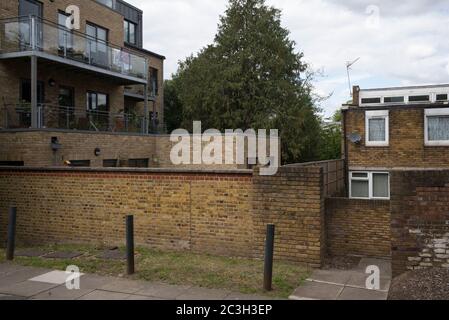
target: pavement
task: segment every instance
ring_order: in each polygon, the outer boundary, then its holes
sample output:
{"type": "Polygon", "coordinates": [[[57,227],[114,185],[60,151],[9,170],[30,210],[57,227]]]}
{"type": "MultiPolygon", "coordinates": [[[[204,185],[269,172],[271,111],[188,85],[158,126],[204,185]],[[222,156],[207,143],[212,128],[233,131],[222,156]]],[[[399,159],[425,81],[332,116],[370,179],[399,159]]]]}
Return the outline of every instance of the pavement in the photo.
{"type": "Polygon", "coordinates": [[[0,300],[270,300],[270,298],[256,295],[247,295],[226,290],[209,289],[190,286],[180,286],[119,278],[85,274],[79,276],[80,289],[69,290],[66,286],[67,274],[63,271],[21,266],[3,262],[0,266],[0,300]]]}
{"type": "Polygon", "coordinates": [[[291,300],[387,300],[392,278],[391,265],[390,260],[368,258],[362,258],[358,266],[351,270],[315,270],[310,278],[307,279],[304,284],[293,293],[290,297],[291,300]],[[370,266],[377,266],[380,271],[380,288],[377,290],[371,289],[367,289],[366,283],[369,275],[366,268],[370,266]]]}

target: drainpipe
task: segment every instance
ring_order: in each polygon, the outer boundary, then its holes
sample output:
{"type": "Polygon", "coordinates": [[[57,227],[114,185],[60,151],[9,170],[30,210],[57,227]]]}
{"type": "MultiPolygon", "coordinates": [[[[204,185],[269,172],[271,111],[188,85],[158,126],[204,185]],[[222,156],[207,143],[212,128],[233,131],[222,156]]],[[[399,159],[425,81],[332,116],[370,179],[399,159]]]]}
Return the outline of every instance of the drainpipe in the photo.
{"type": "Polygon", "coordinates": [[[149,125],[148,118],[149,114],[148,101],[148,92],[150,77],[148,77],[148,67],[149,63],[147,58],[145,64],[145,71],[147,74],[147,81],[145,85],[144,86],[144,125],[143,132],[144,134],[148,134],[149,133],[148,126],[149,125]]]}
{"type": "Polygon", "coordinates": [[[347,127],[347,109],[342,109],[343,134],[344,143],[343,144],[343,149],[344,147],[343,154],[344,160],[345,190],[345,196],[348,197],[349,195],[349,167],[348,152],[348,148],[347,127]]]}
{"type": "Polygon", "coordinates": [[[40,128],[39,113],[37,99],[37,56],[35,55],[37,30],[36,25],[36,18],[33,16],[30,17],[31,29],[31,47],[33,52],[31,56],[31,122],[32,128],[40,128]]]}

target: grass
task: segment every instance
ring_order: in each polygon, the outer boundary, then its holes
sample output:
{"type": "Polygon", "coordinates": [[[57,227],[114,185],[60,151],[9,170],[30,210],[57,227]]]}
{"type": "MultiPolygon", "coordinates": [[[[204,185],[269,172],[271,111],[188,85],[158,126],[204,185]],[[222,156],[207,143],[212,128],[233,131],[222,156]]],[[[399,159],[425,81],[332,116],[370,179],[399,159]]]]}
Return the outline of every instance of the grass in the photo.
{"type": "MultiPolygon", "coordinates": [[[[263,261],[239,258],[230,258],[184,252],[173,252],[152,250],[147,248],[140,247],[136,249],[136,274],[130,278],[179,285],[188,285],[219,289],[226,289],[247,294],[256,294],[274,297],[287,298],[310,274],[307,268],[292,264],[281,262],[275,262],[273,276],[273,291],[267,292],[262,289],[263,275],[263,261]]],[[[105,249],[83,245],[52,245],[50,246],[38,247],[34,248],[48,252],[59,251],[72,251],[83,252],[83,256],[73,259],[56,259],[16,257],[13,263],[28,266],[64,270],[70,265],[77,265],[83,273],[92,273],[104,275],[125,277],[126,261],[104,260],[95,257],[105,249]]],[[[5,251],[0,249],[0,263],[5,261],[5,251]]]]}

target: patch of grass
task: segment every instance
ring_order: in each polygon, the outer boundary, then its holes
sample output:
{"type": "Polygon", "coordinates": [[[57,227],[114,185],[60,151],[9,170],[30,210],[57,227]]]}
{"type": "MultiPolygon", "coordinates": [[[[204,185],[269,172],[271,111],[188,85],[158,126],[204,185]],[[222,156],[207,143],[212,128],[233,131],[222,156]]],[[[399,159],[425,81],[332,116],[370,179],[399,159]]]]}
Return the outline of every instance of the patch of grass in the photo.
{"type": "MultiPolygon", "coordinates": [[[[239,258],[230,258],[186,252],[174,252],[153,250],[139,246],[136,250],[136,274],[131,278],[178,285],[188,285],[219,289],[227,289],[248,294],[257,294],[282,298],[287,298],[310,275],[310,271],[306,268],[298,265],[281,262],[274,262],[273,287],[273,292],[266,292],[262,289],[263,277],[263,261],[239,258]]],[[[96,257],[104,248],[82,245],[53,245],[33,248],[47,252],[60,251],[71,251],[84,252],[82,256],[72,259],[56,259],[16,257],[14,263],[27,266],[64,270],[70,265],[77,265],[83,273],[91,273],[114,276],[123,276],[126,271],[126,261],[103,260],[96,257]]],[[[5,251],[0,249],[0,262],[4,262],[5,251]]]]}

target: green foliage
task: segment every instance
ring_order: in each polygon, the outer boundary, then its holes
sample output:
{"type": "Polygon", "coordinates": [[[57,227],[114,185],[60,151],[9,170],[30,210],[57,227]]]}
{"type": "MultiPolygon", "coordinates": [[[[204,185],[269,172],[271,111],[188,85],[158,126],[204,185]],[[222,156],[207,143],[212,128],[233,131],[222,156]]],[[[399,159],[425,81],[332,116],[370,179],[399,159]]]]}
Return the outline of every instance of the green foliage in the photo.
{"type": "Polygon", "coordinates": [[[342,127],[341,129],[342,114],[341,110],[337,110],[331,118],[329,122],[323,122],[321,130],[321,143],[319,148],[320,152],[320,159],[323,160],[340,159],[342,156],[342,127]]]}
{"type": "Polygon", "coordinates": [[[166,83],[167,115],[172,114],[175,119],[168,118],[171,123],[180,124],[183,128],[191,130],[193,120],[202,120],[203,128],[230,129],[279,129],[282,140],[282,159],[287,163],[316,160],[321,156],[318,147],[320,139],[320,122],[312,96],[312,88],[310,84],[311,73],[307,64],[303,62],[303,54],[295,52],[295,43],[289,39],[289,31],[281,27],[281,12],[277,9],[266,5],[264,0],[230,0],[226,12],[220,19],[218,31],[213,44],[202,49],[196,56],[192,56],[180,63],[178,72],[174,75],[172,81],[166,83]],[[175,116],[182,114],[182,121],[175,116]]]}
{"type": "Polygon", "coordinates": [[[183,109],[182,104],[178,96],[178,91],[176,85],[177,85],[176,80],[166,80],[164,84],[164,110],[165,124],[166,122],[168,132],[171,132],[179,128],[180,128],[183,116],[183,109]]]}

